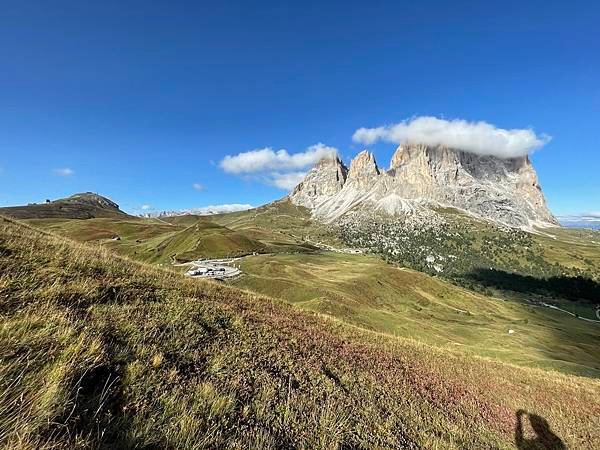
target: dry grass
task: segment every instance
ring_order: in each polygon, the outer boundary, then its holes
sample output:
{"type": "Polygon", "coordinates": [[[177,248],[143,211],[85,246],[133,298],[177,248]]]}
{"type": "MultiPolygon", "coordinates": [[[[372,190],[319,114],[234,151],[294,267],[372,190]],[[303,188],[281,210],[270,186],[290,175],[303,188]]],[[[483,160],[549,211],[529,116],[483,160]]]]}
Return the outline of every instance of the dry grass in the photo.
{"type": "MultiPolygon", "coordinates": [[[[231,284],[259,294],[282,299],[306,309],[329,315],[362,328],[408,338],[447,349],[473,354],[519,365],[549,369],[596,378],[600,377],[600,324],[582,320],[552,309],[535,307],[521,300],[509,301],[487,296],[455,285],[443,279],[405,268],[398,268],[374,256],[330,253],[261,255],[245,257],[239,264],[245,275],[235,280],[231,284]],[[508,334],[509,329],[515,330],[513,335],[508,334]]],[[[578,307],[577,312],[585,311],[590,318],[595,318],[593,306],[565,301],[562,307],[568,310],[578,307]]]]}
{"type": "Polygon", "coordinates": [[[297,309],[292,306],[208,282],[188,280],[177,274],[122,259],[99,249],[76,243],[0,218],[0,445],[9,448],[338,448],[510,448],[513,444],[516,410],[523,408],[543,416],[566,444],[575,448],[592,448],[600,443],[600,385],[598,381],[459,356],[403,339],[395,339],[360,330],[297,309]]]}

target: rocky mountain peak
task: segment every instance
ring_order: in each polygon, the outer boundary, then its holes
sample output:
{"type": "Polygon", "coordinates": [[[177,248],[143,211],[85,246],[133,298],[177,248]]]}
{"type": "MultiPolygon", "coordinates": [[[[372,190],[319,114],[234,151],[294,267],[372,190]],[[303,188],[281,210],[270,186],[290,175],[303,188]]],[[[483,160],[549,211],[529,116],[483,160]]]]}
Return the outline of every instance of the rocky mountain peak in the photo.
{"type": "Polygon", "coordinates": [[[324,157],[317,162],[314,167],[317,168],[321,167],[325,168],[330,167],[334,167],[343,166],[343,163],[339,157],[336,153],[332,153],[329,155],[324,157]]]}
{"type": "Polygon", "coordinates": [[[402,166],[406,164],[413,158],[418,154],[425,152],[427,148],[427,146],[420,144],[416,145],[404,144],[400,144],[397,148],[391,159],[390,166],[390,170],[393,170],[402,166]]]}
{"type": "Polygon", "coordinates": [[[294,197],[298,203],[311,208],[315,206],[320,199],[329,197],[334,195],[341,191],[347,179],[348,174],[348,170],[337,154],[333,154],[323,158],[307,173],[304,179],[293,191],[290,195],[294,197]]]}
{"type": "Polygon", "coordinates": [[[74,194],[66,199],[59,200],[59,201],[76,203],[85,204],[101,208],[106,208],[110,209],[119,210],[119,205],[111,200],[105,197],[95,193],[88,192],[74,194]]]}
{"type": "Polygon", "coordinates": [[[374,155],[367,150],[362,150],[351,162],[347,180],[365,186],[373,182],[374,178],[381,174],[377,164],[374,155]]]}

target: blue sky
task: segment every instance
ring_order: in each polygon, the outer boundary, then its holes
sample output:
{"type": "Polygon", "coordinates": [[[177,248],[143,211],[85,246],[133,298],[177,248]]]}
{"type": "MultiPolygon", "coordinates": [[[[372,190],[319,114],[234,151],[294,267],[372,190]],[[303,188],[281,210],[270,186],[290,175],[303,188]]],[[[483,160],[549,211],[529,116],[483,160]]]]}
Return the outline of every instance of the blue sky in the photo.
{"type": "MultiPolygon", "coordinates": [[[[228,173],[218,164],[228,155],[269,147],[293,155],[319,143],[337,148],[346,161],[364,147],[351,139],[357,128],[393,124],[419,115],[487,122],[501,128],[532,128],[536,134],[547,133],[553,139],[531,156],[552,211],[560,215],[600,210],[600,9],[597,2],[504,1],[500,2],[144,2],[127,1],[77,2],[23,2],[0,2],[0,206],[28,203],[90,190],[109,196],[131,212],[146,205],[158,210],[236,203],[261,204],[286,195],[272,173],[228,173]]],[[[386,166],[395,146],[381,141],[371,146],[380,164],[386,166]]]]}

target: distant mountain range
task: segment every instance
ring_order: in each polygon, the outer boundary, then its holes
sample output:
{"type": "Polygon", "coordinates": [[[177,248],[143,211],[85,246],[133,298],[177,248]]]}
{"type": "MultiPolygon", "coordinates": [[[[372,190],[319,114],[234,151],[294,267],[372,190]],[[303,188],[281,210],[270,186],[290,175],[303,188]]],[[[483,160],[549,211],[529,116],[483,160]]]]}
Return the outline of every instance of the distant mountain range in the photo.
{"type": "Polygon", "coordinates": [[[492,156],[485,156],[440,146],[433,147],[419,144],[398,146],[387,171],[378,166],[372,153],[365,150],[356,156],[348,169],[337,156],[333,155],[318,162],[289,196],[292,203],[311,209],[314,216],[326,222],[332,222],[351,211],[368,209],[389,214],[411,214],[418,210],[445,207],[452,207],[500,224],[516,227],[546,226],[560,224],[547,207],[535,170],[527,156],[505,159],[492,156]]]}
{"type": "Polygon", "coordinates": [[[578,216],[558,216],[558,220],[562,226],[576,228],[586,228],[591,229],[600,230],[600,216],[596,215],[582,215],[578,216]]]}
{"type": "Polygon", "coordinates": [[[150,218],[173,217],[191,215],[205,216],[243,211],[254,208],[249,204],[223,204],[221,205],[211,205],[203,207],[180,210],[176,210],[155,212],[148,212],[141,215],[143,217],[150,218]]]}

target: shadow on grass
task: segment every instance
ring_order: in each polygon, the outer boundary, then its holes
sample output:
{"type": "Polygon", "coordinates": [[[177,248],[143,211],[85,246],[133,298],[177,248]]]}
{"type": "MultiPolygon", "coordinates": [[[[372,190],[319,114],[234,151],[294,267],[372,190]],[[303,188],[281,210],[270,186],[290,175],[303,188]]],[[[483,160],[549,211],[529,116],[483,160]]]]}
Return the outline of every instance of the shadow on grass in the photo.
{"type": "Polygon", "coordinates": [[[539,278],[507,272],[495,269],[480,269],[472,271],[463,277],[467,280],[488,287],[503,290],[513,291],[525,294],[532,294],[557,298],[561,298],[574,301],[593,303],[600,302],[600,283],[588,278],[578,276],[574,277],[564,276],[555,276],[547,278],[539,278]]]}
{"type": "Polygon", "coordinates": [[[548,423],[544,418],[538,415],[528,413],[521,409],[516,412],[517,424],[515,430],[515,444],[518,450],[539,450],[543,449],[552,450],[565,450],[566,446],[558,436],[552,432],[548,423]],[[523,416],[527,416],[530,424],[536,436],[530,439],[524,437],[523,422],[523,416]]]}

